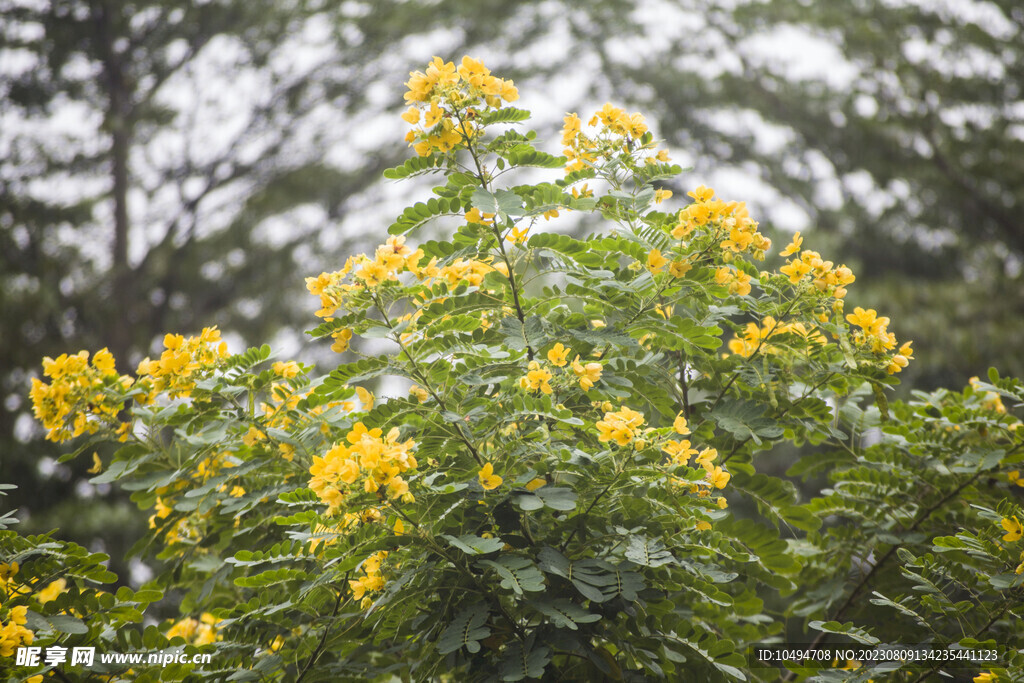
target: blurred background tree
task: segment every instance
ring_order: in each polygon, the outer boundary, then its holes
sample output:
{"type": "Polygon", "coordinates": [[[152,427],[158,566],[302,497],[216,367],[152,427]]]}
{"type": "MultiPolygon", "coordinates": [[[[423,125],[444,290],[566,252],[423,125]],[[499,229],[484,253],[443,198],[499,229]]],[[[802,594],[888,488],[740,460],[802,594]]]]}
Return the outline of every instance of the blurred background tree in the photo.
{"type": "Polygon", "coordinates": [[[401,143],[401,80],[435,53],[449,59],[471,53],[547,98],[523,104],[540,115],[539,126],[558,126],[564,110],[588,111],[609,99],[643,112],[683,165],[693,165],[692,186],[705,181],[723,196],[747,198],[780,247],[794,230],[804,230],[811,247],[853,267],[858,276],[850,303],[882,302],[900,338],[915,339],[916,357],[902,387],[956,385],[994,364],[1006,373],[1024,374],[1015,342],[1024,331],[1024,230],[1017,208],[1024,195],[1024,9],[1011,0],[923,2],[724,2],[719,0],[477,1],[472,0],[340,2],[305,0],[136,0],[0,0],[0,448],[0,479],[22,486],[8,501],[22,510],[26,531],[60,528],[64,538],[105,546],[118,562],[137,531],[133,504],[85,483],[88,458],[61,466],[30,420],[24,392],[43,355],[109,346],[125,372],[159,349],[162,333],[219,324],[235,347],[269,340],[286,355],[297,352],[314,306],[303,290],[303,277],[330,268],[362,244],[363,227],[386,225],[397,211],[379,171],[409,154],[401,143]]]}

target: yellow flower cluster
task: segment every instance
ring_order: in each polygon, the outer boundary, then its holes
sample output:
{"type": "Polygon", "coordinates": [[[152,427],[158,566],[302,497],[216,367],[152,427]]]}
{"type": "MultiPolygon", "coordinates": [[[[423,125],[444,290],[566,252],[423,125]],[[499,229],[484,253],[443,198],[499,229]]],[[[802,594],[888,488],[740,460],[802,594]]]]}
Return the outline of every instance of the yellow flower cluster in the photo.
{"type": "Polygon", "coordinates": [[[411,450],[416,444],[411,440],[399,442],[399,429],[393,427],[385,437],[379,428],[369,430],[362,422],[358,422],[346,436],[347,444],[338,442],[322,457],[314,455],[309,486],[328,507],[328,514],[335,514],[344,504],[354,485],[361,479],[363,491],[373,493],[385,487],[390,498],[400,497],[404,500],[412,500],[408,483],[399,475],[418,466],[411,450]]]}
{"type": "MultiPolygon", "coordinates": [[[[713,464],[719,453],[716,448],[705,448],[698,452],[688,439],[668,439],[661,450],[670,456],[669,464],[674,467],[688,466],[691,456],[697,455],[696,461],[705,471],[705,482],[711,487],[719,489],[725,488],[731,478],[731,474],[726,471],[721,467],[713,464]]],[[[685,436],[691,433],[684,415],[679,413],[673,423],[673,432],[680,436],[685,436]]],[[[691,492],[704,496],[710,495],[710,488],[704,488],[673,478],[673,483],[680,486],[690,486],[691,492]]],[[[721,508],[725,508],[727,504],[724,498],[719,498],[716,504],[721,508]]]]}
{"type": "MultiPolygon", "coordinates": [[[[597,362],[582,363],[578,354],[570,363],[568,359],[571,349],[560,342],[554,345],[546,354],[549,362],[556,368],[567,368],[563,372],[567,374],[570,369],[583,392],[590,390],[601,378],[603,366],[597,362]]],[[[553,390],[550,383],[554,376],[551,371],[543,366],[537,361],[530,361],[527,374],[518,381],[520,386],[524,391],[535,392],[539,391],[545,394],[551,394],[553,390]]]]}
{"type": "Polygon", "coordinates": [[[381,565],[388,555],[388,551],[380,551],[371,555],[364,560],[362,566],[364,576],[354,580],[349,580],[349,586],[355,600],[361,601],[361,606],[364,610],[372,605],[372,599],[365,594],[369,592],[379,592],[384,588],[385,580],[381,573],[381,565]]]}
{"type": "Polygon", "coordinates": [[[542,368],[538,361],[531,361],[528,366],[528,371],[526,375],[520,379],[519,383],[521,388],[531,392],[540,391],[545,394],[552,394],[552,389],[549,382],[552,378],[552,374],[547,370],[542,368]]]}
{"type": "MultiPolygon", "coordinates": [[[[429,288],[437,280],[444,280],[451,289],[464,282],[472,286],[481,286],[487,273],[497,271],[508,277],[508,270],[504,263],[492,264],[490,259],[480,260],[459,258],[446,266],[438,267],[436,257],[421,265],[424,254],[422,249],[413,249],[405,244],[405,236],[393,236],[377,248],[373,258],[363,255],[349,258],[341,270],[306,278],[307,290],[320,298],[321,307],[315,314],[329,322],[342,309],[347,308],[350,298],[360,292],[372,290],[387,281],[398,281],[401,274],[409,272],[429,288]]],[[[334,343],[331,348],[340,353],[348,350],[354,331],[346,328],[332,333],[334,343]]],[[[421,309],[405,317],[414,320],[422,314],[421,309]]],[[[467,213],[468,220],[473,210],[467,213]]]]}
{"type": "Polygon", "coordinates": [[[779,353],[779,349],[773,345],[766,343],[769,338],[783,334],[794,334],[816,344],[826,344],[826,339],[817,328],[808,329],[802,322],[783,323],[770,316],[765,316],[760,326],[753,322],[747,323],[742,333],[730,340],[728,347],[732,353],[748,358],[752,356],[760,348],[760,353],[765,354],[779,353]]]}
{"type": "Polygon", "coordinates": [[[147,357],[139,365],[137,371],[140,382],[145,382],[150,389],[149,396],[150,401],[159,393],[167,392],[170,398],[190,396],[197,380],[201,379],[221,365],[228,356],[227,344],[221,339],[220,332],[215,326],[202,329],[201,335],[186,338],[176,334],[167,334],[164,338],[164,350],[159,359],[153,360],[147,357]]]}
{"type": "Polygon", "coordinates": [[[972,388],[981,395],[983,407],[994,412],[1001,414],[1006,414],[1006,409],[998,393],[986,391],[981,394],[979,382],[979,378],[977,376],[969,378],[969,383],[972,388]]]}
{"type": "Polygon", "coordinates": [[[423,72],[411,72],[404,100],[411,105],[402,117],[409,124],[422,126],[409,132],[406,139],[420,156],[427,156],[434,151],[447,152],[479,135],[482,129],[474,123],[480,107],[500,108],[503,101],[510,103],[518,100],[518,92],[512,81],[493,76],[483,63],[468,56],[463,57],[459,66],[435,56],[423,72]]]}
{"type": "Polygon", "coordinates": [[[722,266],[717,269],[715,273],[715,282],[721,285],[728,285],[730,294],[737,294],[743,296],[749,295],[752,289],[751,284],[752,277],[743,271],[734,269],[728,266],[722,266]]]}
{"type": "MultiPolygon", "coordinates": [[[[862,328],[853,335],[856,343],[866,345],[875,353],[881,353],[894,349],[897,343],[895,335],[887,330],[890,318],[882,316],[878,316],[875,310],[856,307],[853,313],[846,315],[846,320],[851,324],[862,328]]],[[[898,372],[908,365],[909,360],[913,358],[911,342],[905,342],[887,365],[887,371],[891,374],[898,372]]]]}
{"type": "Polygon", "coordinates": [[[585,392],[590,390],[601,377],[603,368],[601,364],[597,362],[591,362],[584,364],[580,362],[580,357],[578,354],[572,362],[570,367],[578,379],[581,389],[585,392]]]}
{"type": "MultiPolygon", "coordinates": [[[[583,123],[577,113],[570,113],[565,116],[562,135],[563,154],[570,160],[565,169],[566,174],[594,165],[601,157],[609,158],[619,153],[631,154],[632,150],[632,142],[642,137],[648,130],[644,117],[639,113],[628,114],[622,109],[607,103],[588,121],[588,126],[596,131],[589,135],[583,131],[583,123]]],[[[666,150],[661,150],[654,155],[645,157],[645,163],[651,164],[670,161],[666,150]]],[[[658,203],[672,195],[669,191],[662,191],[657,197],[658,203]]]]}
{"type": "MultiPolygon", "coordinates": [[[[16,648],[22,645],[30,644],[34,637],[34,633],[25,627],[27,610],[27,606],[15,606],[7,610],[6,624],[0,612],[0,656],[8,657],[13,655],[16,648]]],[[[0,603],[7,602],[13,595],[28,592],[12,578],[19,572],[19,566],[15,561],[9,564],[0,562],[0,593],[3,599],[0,603]]]]}
{"type": "Polygon", "coordinates": [[[790,260],[778,270],[788,277],[792,285],[809,280],[816,289],[837,299],[843,299],[847,293],[846,286],[854,282],[856,278],[849,267],[844,265],[834,266],[833,262],[824,260],[818,252],[811,250],[798,251],[803,242],[799,232],[794,235],[793,241],[779,255],[789,256],[800,252],[798,256],[790,260]]]}
{"type": "MultiPolygon", "coordinates": [[[[0,563],[0,608],[7,602],[8,610],[0,609],[0,657],[11,657],[18,647],[31,644],[34,639],[34,632],[26,627],[28,607],[24,605],[10,606],[10,600],[15,596],[28,596],[32,594],[32,590],[28,585],[20,584],[14,577],[18,574],[19,566],[15,561],[10,563],[0,563]]],[[[31,596],[42,605],[53,600],[66,590],[67,582],[63,579],[57,579],[31,596]]]]}
{"type": "Polygon", "coordinates": [[[8,612],[6,624],[0,616],[0,657],[11,657],[18,647],[31,644],[34,638],[34,632],[25,627],[27,619],[27,605],[11,607],[8,612]]]}
{"type": "Polygon", "coordinates": [[[763,260],[765,252],[771,247],[771,241],[758,231],[758,223],[750,216],[745,202],[727,201],[715,198],[714,189],[701,185],[693,191],[687,193],[694,201],[677,214],[677,221],[670,231],[672,237],[683,242],[698,232],[703,232],[713,235],[722,251],[723,260],[730,261],[736,254],[749,253],[754,259],[763,260]]]}
{"type": "Polygon", "coordinates": [[[134,383],[131,377],[117,375],[113,355],[105,348],[95,353],[90,363],[88,350],[72,355],[63,354],[55,359],[49,357],[43,358],[43,374],[52,381],[48,384],[34,377],[30,392],[35,416],[48,431],[47,440],[61,442],[86,433],[93,434],[102,426],[115,427],[122,441],[126,440],[130,424],[118,422],[117,416],[124,406],[124,401],[108,394],[107,389],[126,390],[134,383]]]}
{"type": "Polygon", "coordinates": [[[1003,536],[1003,540],[1010,542],[1014,542],[1020,540],[1024,535],[1024,527],[1016,516],[1009,518],[1003,518],[1001,521],[1001,526],[1007,533],[1003,536]]]}
{"type": "Polygon", "coordinates": [[[629,445],[637,435],[640,427],[644,424],[644,415],[623,405],[619,411],[605,412],[604,419],[595,423],[599,433],[599,442],[613,441],[621,447],[629,445]]]}
{"type": "MultiPolygon", "coordinates": [[[[149,529],[156,529],[162,525],[160,521],[170,517],[179,498],[194,486],[201,485],[210,479],[240,464],[236,453],[227,450],[209,452],[197,462],[195,468],[188,475],[177,478],[173,483],[157,488],[153,514],[149,518],[149,529]]],[[[202,513],[196,512],[178,519],[166,528],[163,541],[168,545],[179,543],[194,543],[199,541],[205,533],[205,525],[215,511],[209,510],[202,513]]],[[[227,481],[218,486],[217,490],[233,497],[242,497],[246,492],[242,486],[227,481]]],[[[243,437],[243,442],[250,446],[267,438],[261,430],[251,427],[243,437]]]]}
{"type": "Polygon", "coordinates": [[[167,638],[182,637],[190,644],[198,646],[214,643],[222,639],[218,632],[217,626],[222,620],[218,619],[209,613],[203,613],[198,620],[191,618],[183,619],[173,624],[166,634],[167,638]]]}

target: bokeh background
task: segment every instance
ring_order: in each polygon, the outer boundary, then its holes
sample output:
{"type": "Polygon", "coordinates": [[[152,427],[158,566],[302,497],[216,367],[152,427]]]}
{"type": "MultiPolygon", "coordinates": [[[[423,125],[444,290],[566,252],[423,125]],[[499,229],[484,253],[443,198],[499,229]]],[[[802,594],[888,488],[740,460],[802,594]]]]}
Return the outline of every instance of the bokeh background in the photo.
{"type": "Polygon", "coordinates": [[[23,534],[59,529],[59,536],[112,554],[111,568],[136,584],[146,579],[146,564],[124,558],[146,520],[124,493],[88,483],[89,454],[67,463],[34,423],[26,393],[43,356],[109,347],[123,373],[160,348],[164,332],[192,333],[218,324],[236,351],[267,340],[282,354],[327,368],[338,358],[303,341],[317,303],[305,293],[304,277],[340,267],[347,255],[373,248],[412,192],[383,180],[380,172],[412,154],[404,142],[402,83],[434,55],[457,61],[465,53],[482,59],[497,76],[514,78],[535,128],[554,154],[564,112],[587,114],[607,100],[641,113],[687,172],[672,189],[678,197],[703,182],[727,199],[745,199],[779,248],[799,229],[810,246],[858,274],[847,301],[879,308],[901,339],[914,339],[915,358],[898,392],[960,385],[994,365],[1004,374],[1024,375],[1024,219],[1024,5],[1018,0],[518,0],[0,0],[0,481],[20,486],[0,501],[0,511],[17,508],[23,534]]]}

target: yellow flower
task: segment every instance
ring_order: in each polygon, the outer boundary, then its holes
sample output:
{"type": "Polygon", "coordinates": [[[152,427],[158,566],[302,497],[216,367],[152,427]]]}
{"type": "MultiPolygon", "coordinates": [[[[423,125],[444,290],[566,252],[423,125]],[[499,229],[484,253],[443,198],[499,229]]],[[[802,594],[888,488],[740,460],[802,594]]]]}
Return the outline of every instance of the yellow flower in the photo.
{"type": "Polygon", "coordinates": [[[672,191],[663,189],[655,190],[655,202],[658,204],[667,199],[670,199],[673,195],[672,191]]]}
{"type": "Polygon", "coordinates": [[[417,385],[413,385],[409,390],[409,393],[416,397],[419,402],[423,403],[427,401],[429,397],[427,390],[417,385]]]}
{"type": "Polygon", "coordinates": [[[665,452],[669,454],[672,459],[672,464],[676,466],[684,466],[688,465],[690,457],[697,453],[696,449],[692,449],[690,440],[671,440],[661,449],[665,452]]]}
{"type": "Polygon", "coordinates": [[[644,422],[643,414],[624,406],[618,412],[606,412],[603,420],[596,423],[599,433],[599,441],[603,442],[614,441],[620,446],[626,446],[633,440],[636,431],[644,422]]]}
{"type": "Polygon", "coordinates": [[[699,531],[706,531],[711,529],[712,525],[708,521],[704,520],[701,520],[696,523],[696,529],[699,531]]]}
{"type": "Polygon", "coordinates": [[[567,358],[571,349],[567,348],[560,342],[555,344],[555,346],[547,352],[547,358],[555,367],[564,367],[567,363],[567,358]]]}
{"type": "Polygon", "coordinates": [[[649,254],[647,260],[647,269],[653,274],[661,273],[669,262],[658,249],[653,249],[649,254]]]}
{"type": "Polygon", "coordinates": [[[37,593],[36,597],[41,604],[49,603],[66,590],[66,579],[57,579],[51,583],[45,588],[41,590],[37,593]]]}
{"type": "Polygon", "coordinates": [[[88,473],[93,474],[97,474],[101,472],[103,464],[97,452],[93,452],[93,467],[87,470],[88,473]]]}
{"type": "Polygon", "coordinates": [[[522,244],[526,239],[529,228],[519,228],[513,227],[505,239],[515,244],[522,244]]]}
{"type": "Polygon", "coordinates": [[[1024,535],[1024,527],[1015,515],[1011,518],[1005,518],[1001,520],[1001,525],[1007,533],[1003,536],[1003,540],[1010,542],[1013,542],[1021,539],[1024,535]]]}
{"type": "Polygon", "coordinates": [[[342,353],[348,350],[353,333],[352,329],[344,329],[332,334],[334,341],[331,347],[331,350],[338,353],[342,353]]]}
{"type": "Polygon", "coordinates": [[[362,387],[356,387],[356,393],[363,407],[363,410],[368,411],[373,408],[375,401],[373,394],[369,391],[362,387]]]}
{"type": "Polygon", "coordinates": [[[401,114],[401,118],[406,121],[410,124],[414,125],[418,123],[420,118],[420,114],[418,109],[414,106],[410,106],[405,113],[401,114]]]}
{"type": "Polygon", "coordinates": [[[580,386],[583,391],[589,391],[600,378],[603,369],[600,363],[592,362],[583,365],[580,361],[578,354],[572,363],[571,368],[578,378],[580,386]]]}
{"type": "Polygon", "coordinates": [[[272,368],[273,372],[278,375],[287,379],[295,378],[301,371],[300,366],[294,361],[289,361],[287,362],[277,362],[273,363],[272,368]]]}
{"type": "Polygon", "coordinates": [[[692,265],[688,262],[684,260],[675,260],[669,266],[669,272],[673,277],[682,278],[692,269],[692,265]]]}
{"type": "Polygon", "coordinates": [[[811,272],[811,266],[798,259],[796,259],[779,268],[780,272],[788,276],[791,284],[798,284],[802,279],[806,275],[811,272]]]}
{"type": "Polygon", "coordinates": [[[749,295],[752,289],[750,284],[751,280],[751,276],[744,272],[740,271],[736,273],[735,279],[730,284],[729,289],[730,293],[737,294],[741,296],[749,295]]]}
{"type": "Polygon", "coordinates": [[[552,389],[548,381],[553,377],[550,372],[541,368],[537,361],[531,361],[528,367],[528,374],[520,379],[520,387],[528,391],[535,391],[539,390],[545,394],[552,394],[552,389]]]}
{"type": "Polygon", "coordinates": [[[799,231],[795,233],[791,242],[780,254],[781,257],[789,256],[798,252],[799,252],[803,240],[799,231]]]}
{"type": "Polygon", "coordinates": [[[703,203],[711,200],[714,196],[714,190],[702,184],[693,191],[687,193],[687,195],[691,197],[698,202],[703,203]]]}
{"type": "Polygon", "coordinates": [[[546,485],[547,483],[545,479],[541,478],[535,478],[526,484],[525,487],[528,491],[534,491],[546,485]]]}
{"type": "Polygon", "coordinates": [[[994,683],[999,680],[997,675],[990,672],[983,672],[980,673],[972,679],[973,683],[994,683]]]}
{"type": "Polygon", "coordinates": [[[687,425],[687,421],[683,413],[681,411],[676,417],[673,423],[673,428],[676,433],[680,435],[687,435],[691,433],[687,425]]]}
{"type": "Polygon", "coordinates": [[[485,225],[492,225],[493,223],[494,214],[490,213],[481,213],[479,209],[474,207],[465,213],[465,218],[467,223],[471,223],[485,225]]]}
{"type": "Polygon", "coordinates": [[[707,470],[711,471],[711,464],[717,456],[718,454],[717,450],[713,448],[706,448],[701,451],[697,458],[696,462],[707,470]]]}
{"type": "Polygon", "coordinates": [[[877,317],[877,312],[873,309],[864,309],[860,307],[856,307],[854,312],[845,316],[847,321],[852,324],[859,326],[865,330],[869,330],[876,325],[877,317]]]}
{"type": "Polygon", "coordinates": [[[732,476],[717,465],[712,468],[707,470],[706,480],[716,488],[720,489],[725,488],[732,476]]]}
{"type": "Polygon", "coordinates": [[[501,485],[503,481],[502,477],[498,476],[493,473],[493,464],[488,462],[483,467],[478,474],[478,479],[481,485],[484,490],[491,490],[496,488],[501,485]]]}

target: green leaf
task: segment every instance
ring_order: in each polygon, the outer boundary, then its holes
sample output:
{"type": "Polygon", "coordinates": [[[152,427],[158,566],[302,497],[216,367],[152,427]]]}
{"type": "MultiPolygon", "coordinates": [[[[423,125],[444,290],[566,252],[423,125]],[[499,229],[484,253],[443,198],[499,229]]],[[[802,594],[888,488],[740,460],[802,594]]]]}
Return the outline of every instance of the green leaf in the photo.
{"type": "Polygon", "coordinates": [[[520,122],[530,118],[530,112],[512,107],[502,107],[502,108],[484,113],[478,118],[481,125],[489,125],[495,123],[507,123],[520,122]]]}
{"type": "Polygon", "coordinates": [[[440,535],[451,543],[450,544],[467,554],[472,555],[482,555],[487,554],[501,550],[504,546],[504,542],[498,538],[484,538],[470,534],[457,537],[446,534],[440,535]]]}
{"type": "Polygon", "coordinates": [[[575,631],[579,628],[578,624],[595,622],[601,619],[600,615],[588,612],[576,603],[564,598],[560,598],[551,603],[536,601],[530,601],[530,606],[548,617],[553,625],[557,628],[563,628],[575,631]]]}
{"type": "Polygon", "coordinates": [[[724,400],[710,413],[710,417],[723,429],[729,432],[739,441],[751,440],[756,444],[761,445],[761,438],[772,439],[781,437],[784,433],[784,428],[775,420],[764,416],[765,409],[753,402],[738,400],[724,400]]]}
{"type": "Polygon", "coordinates": [[[677,562],[676,558],[669,552],[661,541],[656,539],[652,540],[644,537],[634,535],[629,537],[625,554],[625,558],[639,565],[655,567],[677,562]]]}
{"type": "Polygon", "coordinates": [[[441,155],[434,154],[424,157],[414,157],[407,160],[400,166],[387,169],[383,172],[384,178],[395,180],[401,179],[409,177],[438,169],[444,162],[445,157],[441,155]]]}
{"type": "Polygon", "coordinates": [[[481,560],[479,564],[488,566],[494,569],[502,579],[501,586],[521,595],[525,592],[538,592],[544,590],[544,577],[535,564],[527,558],[513,555],[500,556],[497,560],[481,560]]]}
{"type": "Polygon", "coordinates": [[[498,190],[493,193],[481,187],[474,191],[471,198],[471,205],[484,213],[496,215],[502,214],[512,216],[523,216],[523,200],[515,193],[508,190],[498,190]]]}
{"type": "Polygon", "coordinates": [[[479,641],[489,636],[491,632],[489,627],[485,625],[489,614],[487,608],[478,603],[460,610],[442,633],[438,643],[438,652],[443,655],[454,652],[465,646],[469,653],[477,653],[480,649],[479,641]]]}
{"type": "Polygon", "coordinates": [[[65,633],[72,634],[84,634],[89,632],[89,628],[84,622],[77,618],[66,615],[53,615],[45,617],[55,630],[65,633]]]}
{"type": "Polygon", "coordinates": [[[834,621],[822,622],[824,621],[816,620],[810,622],[809,626],[814,629],[825,632],[845,635],[860,643],[868,645],[877,645],[880,641],[863,629],[855,626],[851,621],[844,624],[834,621]]]}
{"type": "Polygon", "coordinates": [[[461,213],[461,203],[456,199],[433,198],[426,202],[419,202],[405,209],[402,214],[397,217],[394,222],[388,229],[389,234],[398,235],[407,233],[417,228],[437,216],[461,213]]]}
{"type": "Polygon", "coordinates": [[[524,492],[513,496],[514,502],[524,511],[535,510],[545,506],[552,509],[562,511],[570,511],[576,508],[577,495],[573,490],[562,487],[545,486],[533,492],[524,492]]]}
{"type": "Polygon", "coordinates": [[[525,324],[514,317],[503,318],[499,330],[504,337],[508,348],[518,351],[524,351],[528,346],[535,349],[544,345],[548,341],[548,336],[544,331],[544,325],[542,319],[537,316],[532,316],[525,319],[525,324]]]}
{"type": "Polygon", "coordinates": [[[525,644],[517,642],[508,647],[500,664],[498,672],[502,681],[519,681],[527,678],[538,679],[543,676],[546,665],[550,660],[550,650],[546,646],[534,647],[532,636],[525,644]]]}

